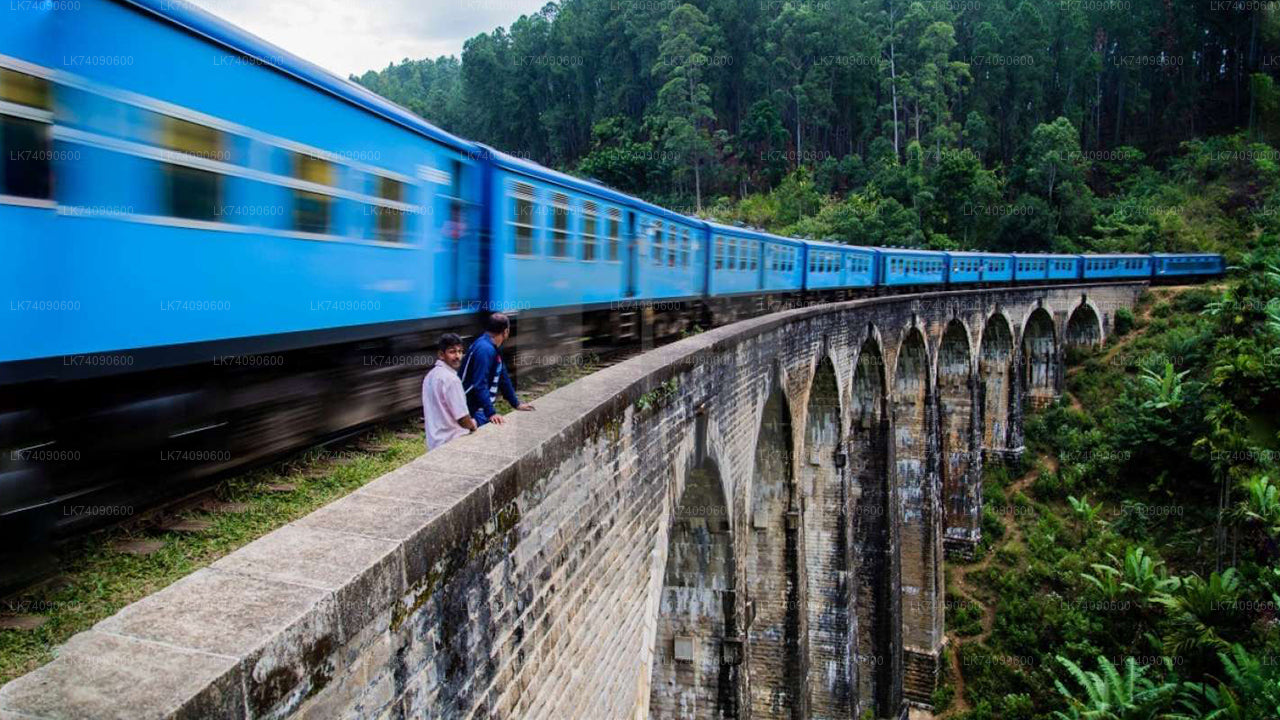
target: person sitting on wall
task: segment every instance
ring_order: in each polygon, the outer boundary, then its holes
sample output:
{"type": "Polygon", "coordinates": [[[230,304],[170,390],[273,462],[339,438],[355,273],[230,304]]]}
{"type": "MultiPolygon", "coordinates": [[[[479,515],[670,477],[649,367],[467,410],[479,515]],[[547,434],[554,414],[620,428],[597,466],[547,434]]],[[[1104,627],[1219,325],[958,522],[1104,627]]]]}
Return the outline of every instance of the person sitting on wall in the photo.
{"type": "Polygon", "coordinates": [[[511,406],[520,411],[531,411],[535,409],[533,405],[520,402],[502,360],[499,349],[510,335],[510,321],[503,313],[495,313],[486,320],[485,332],[471,344],[463,364],[462,380],[465,390],[468,409],[479,427],[490,422],[499,425],[505,422],[503,417],[497,413],[493,405],[493,398],[499,391],[511,406]]]}
{"type": "Polygon", "coordinates": [[[457,334],[445,333],[439,339],[437,345],[437,362],[423,380],[422,395],[426,443],[429,450],[433,449],[475,430],[477,422],[471,417],[462,383],[457,372],[462,363],[463,351],[463,341],[457,334]]]}

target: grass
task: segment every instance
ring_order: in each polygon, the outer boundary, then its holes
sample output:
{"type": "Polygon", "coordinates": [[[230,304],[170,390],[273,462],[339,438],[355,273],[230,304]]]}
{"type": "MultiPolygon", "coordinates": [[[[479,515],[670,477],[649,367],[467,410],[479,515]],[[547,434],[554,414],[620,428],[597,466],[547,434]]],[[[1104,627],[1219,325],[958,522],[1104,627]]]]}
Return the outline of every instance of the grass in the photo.
{"type": "MultiPolygon", "coordinates": [[[[244,512],[185,511],[178,517],[210,521],[209,529],[195,533],[157,532],[146,527],[146,517],[131,526],[105,530],[61,550],[61,574],[56,581],[0,604],[0,615],[7,611],[45,617],[44,625],[30,630],[0,630],[0,685],[51,661],[54,647],[131,604],[208,565],[239,548],[350,493],[377,478],[417,458],[425,452],[421,418],[384,424],[332,450],[310,450],[278,465],[224,480],[214,491],[216,500],[246,504],[244,512]],[[137,556],[117,551],[113,546],[120,541],[143,537],[163,541],[163,548],[147,556],[137,556]],[[270,485],[291,484],[296,488],[286,492],[273,491],[270,485]]],[[[562,366],[522,394],[526,402],[569,384],[600,367],[593,361],[577,365],[562,366]]],[[[500,413],[511,412],[504,401],[495,404],[500,413]]]]}

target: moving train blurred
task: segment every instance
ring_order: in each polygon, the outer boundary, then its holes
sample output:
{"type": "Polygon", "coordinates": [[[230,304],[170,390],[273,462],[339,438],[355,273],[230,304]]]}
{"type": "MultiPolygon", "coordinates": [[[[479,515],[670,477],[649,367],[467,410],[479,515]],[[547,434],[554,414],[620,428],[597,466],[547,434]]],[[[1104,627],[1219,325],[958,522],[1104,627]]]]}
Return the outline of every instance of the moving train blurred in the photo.
{"type": "MultiPolygon", "coordinates": [[[[522,337],[606,337],[618,343],[671,335],[697,322],[719,322],[760,311],[766,299],[832,300],[879,292],[1033,282],[1192,278],[1222,273],[1222,258],[1211,254],[1095,256],[935,252],[814,242],[703,221],[451,135],[402,108],[183,2],[171,0],[54,0],[13,5],[0,28],[0,283],[5,292],[0,338],[0,545],[32,559],[51,541],[189,493],[216,476],[397,413],[414,411],[434,332],[475,327],[478,313],[499,310],[514,314],[522,337]]],[[[22,575],[0,571],[0,587],[22,575]]]]}

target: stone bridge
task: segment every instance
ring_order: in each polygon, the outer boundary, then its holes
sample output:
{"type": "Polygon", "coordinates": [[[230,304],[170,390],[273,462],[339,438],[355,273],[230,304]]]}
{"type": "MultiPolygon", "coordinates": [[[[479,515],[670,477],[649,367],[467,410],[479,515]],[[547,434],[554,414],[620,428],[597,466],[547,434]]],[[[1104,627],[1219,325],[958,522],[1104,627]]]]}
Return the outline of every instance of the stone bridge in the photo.
{"type": "Polygon", "coordinates": [[[944,639],[943,551],[969,552],[980,537],[981,464],[1021,452],[1023,407],[1050,401],[1061,388],[1065,347],[1105,339],[1117,308],[1133,306],[1143,284],[1011,288],[876,298],[790,310],[705,332],[593,374],[538,401],[539,409],[446,446],[223,558],[72,639],[52,663],[0,689],[0,718],[283,717],[444,718],[897,718],[910,702],[928,704],[944,639]]]}

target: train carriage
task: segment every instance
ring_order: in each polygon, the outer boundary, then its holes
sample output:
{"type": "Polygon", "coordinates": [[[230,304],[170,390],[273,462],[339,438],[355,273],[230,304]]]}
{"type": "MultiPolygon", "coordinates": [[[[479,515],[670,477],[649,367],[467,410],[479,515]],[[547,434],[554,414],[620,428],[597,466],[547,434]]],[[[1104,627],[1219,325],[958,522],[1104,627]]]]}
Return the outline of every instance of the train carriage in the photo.
{"type": "Polygon", "coordinates": [[[764,249],[772,236],[752,229],[708,222],[707,225],[712,258],[708,274],[708,294],[715,296],[728,296],[759,293],[763,287],[763,262],[765,255],[764,249]]]}
{"type": "Polygon", "coordinates": [[[492,200],[487,218],[493,278],[488,305],[494,310],[516,312],[569,306],[592,307],[638,296],[641,281],[637,273],[643,267],[632,241],[637,220],[633,199],[599,185],[589,183],[485,147],[485,158],[491,163],[486,192],[492,200]]]}
{"type": "MultiPolygon", "coordinates": [[[[387,335],[387,324],[465,312],[468,301],[478,300],[483,272],[476,243],[479,176],[471,144],[354,85],[342,81],[187,4],[140,2],[86,2],[77,14],[55,13],[47,32],[93,61],[68,61],[39,79],[58,114],[49,116],[53,146],[48,204],[39,208],[45,223],[56,215],[57,231],[21,233],[2,251],[13,258],[37,252],[48,272],[19,275],[16,289],[20,297],[72,299],[79,309],[59,315],[59,332],[14,328],[22,343],[5,344],[0,361],[225,341],[215,352],[241,352],[247,337],[257,352],[299,342],[296,334],[345,327],[350,337],[387,335]],[[298,122],[319,115],[326,123],[298,122]]],[[[6,54],[0,58],[6,88],[30,69],[33,63],[6,54]]],[[[166,351],[166,362],[183,356],[166,351]]]]}
{"type": "Polygon", "coordinates": [[[948,282],[954,285],[958,284],[979,283],[983,282],[983,266],[984,254],[976,252],[945,252],[948,282]]]}
{"type": "Polygon", "coordinates": [[[941,252],[895,248],[880,251],[880,273],[881,283],[886,286],[940,285],[946,283],[946,254],[941,252]]]}
{"type": "Polygon", "coordinates": [[[983,253],[982,258],[982,279],[984,283],[1012,283],[1014,270],[1014,257],[1009,254],[997,254],[983,253]]]}
{"type": "Polygon", "coordinates": [[[844,273],[841,287],[850,288],[869,288],[875,286],[878,282],[877,274],[879,251],[874,248],[855,246],[845,246],[844,255],[844,273]]]}
{"type": "Polygon", "coordinates": [[[1080,268],[1081,255],[1050,254],[1045,256],[1047,264],[1047,280],[1076,280],[1080,278],[1081,266],[1080,268]]]}
{"type": "Polygon", "coordinates": [[[628,209],[635,212],[639,286],[638,298],[649,301],[692,301],[702,297],[706,280],[705,223],[631,197],[628,209]]]}
{"type": "Polygon", "coordinates": [[[1132,254],[1122,254],[1120,255],[1092,256],[1085,256],[1083,274],[1083,279],[1112,279],[1150,277],[1152,270],[1152,259],[1150,255],[1132,254]]]}
{"type": "Polygon", "coordinates": [[[803,290],[805,269],[805,241],[786,238],[779,236],[769,235],[764,243],[762,263],[762,290],[777,293],[793,293],[803,290]]]}
{"type": "Polygon", "coordinates": [[[846,258],[853,256],[852,249],[848,246],[832,243],[806,241],[806,271],[804,287],[807,290],[828,290],[849,287],[851,283],[846,280],[846,258]]]}
{"type": "Polygon", "coordinates": [[[1049,262],[1045,255],[1016,253],[1012,255],[1013,281],[1021,283],[1048,280],[1049,262]]]}
{"type": "Polygon", "coordinates": [[[1218,275],[1225,272],[1225,263],[1220,255],[1204,253],[1157,253],[1152,255],[1152,261],[1153,277],[1158,280],[1162,279],[1203,275],[1218,275]]]}

